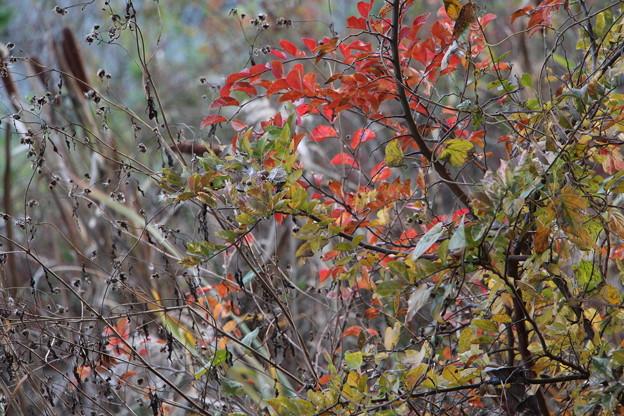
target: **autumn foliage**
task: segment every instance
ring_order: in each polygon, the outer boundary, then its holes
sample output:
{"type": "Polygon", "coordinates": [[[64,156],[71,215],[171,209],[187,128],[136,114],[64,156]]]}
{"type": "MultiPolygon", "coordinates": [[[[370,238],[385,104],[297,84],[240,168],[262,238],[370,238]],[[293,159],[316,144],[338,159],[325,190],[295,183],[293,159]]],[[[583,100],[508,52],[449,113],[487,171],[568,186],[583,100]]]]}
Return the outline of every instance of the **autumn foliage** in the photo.
{"type": "MultiPolygon", "coordinates": [[[[497,17],[481,2],[444,0],[429,14],[412,0],[359,1],[343,32],[318,39],[284,39],[264,49],[245,69],[226,75],[198,124],[207,136],[196,154],[184,155],[179,140],[161,140],[169,161],[158,173],[139,169],[158,184],[162,202],[193,212],[188,233],[153,224],[134,212],[132,224],[119,225],[137,247],[148,247],[164,255],[161,270],[175,269],[173,291],[160,282],[134,286],[115,276],[116,288],[132,299],[126,312],[108,316],[92,305],[86,309],[99,324],[100,347],[94,356],[73,368],[67,382],[72,393],[80,390],[99,376],[136,391],[156,414],[291,415],[603,415],[624,413],[622,293],[624,221],[622,202],[624,96],[621,91],[624,14],[620,3],[543,0],[497,17]],[[522,56],[522,44],[545,47],[544,55],[522,56]],[[272,116],[254,119],[257,108],[269,109],[272,116]],[[136,313],[150,321],[139,325],[136,313]]],[[[89,198],[108,202],[107,195],[94,187],[89,198]]],[[[232,19],[247,21],[240,11],[232,10],[232,19]]],[[[264,14],[253,23],[261,30],[264,14]]]]}
{"type": "MultiPolygon", "coordinates": [[[[296,253],[303,263],[311,256],[320,260],[318,280],[345,308],[332,322],[342,328],[341,342],[332,349],[323,342],[315,347],[325,362],[298,368],[313,382],[264,400],[271,412],[279,414],[504,414],[609,414],[620,410],[619,379],[624,362],[620,356],[620,238],[624,236],[621,209],[617,206],[622,159],[619,151],[622,99],[616,89],[620,72],[619,7],[610,7],[595,16],[601,26],[592,33],[576,26],[578,58],[562,58],[556,49],[539,74],[513,72],[513,54],[502,54],[488,28],[497,16],[481,12],[478,4],[449,1],[434,14],[411,15],[412,1],[358,2],[358,15],[348,18],[349,36],[281,42],[269,59],[228,77],[203,124],[231,123],[236,131],[219,161],[209,154],[200,159],[207,172],[197,174],[206,187],[182,194],[184,199],[198,199],[202,191],[212,196],[208,204],[213,209],[232,208],[236,213],[225,246],[252,251],[242,241],[261,222],[294,222],[293,237],[301,240],[296,253]],[[243,107],[261,96],[284,104],[283,110],[259,126],[247,126],[228,111],[227,106],[243,107]],[[322,167],[307,166],[308,160],[297,153],[305,145],[305,153],[316,152],[322,167]],[[207,183],[218,176],[227,178],[217,188],[207,183]],[[589,43],[593,56],[582,56],[589,43]]],[[[560,35],[559,14],[580,6],[550,0],[513,12],[509,22],[522,22],[529,42],[560,35]]],[[[299,343],[298,362],[310,360],[299,343]]],[[[298,332],[295,320],[288,331],[298,332]]],[[[259,281],[269,276],[254,272],[259,281]]]]}

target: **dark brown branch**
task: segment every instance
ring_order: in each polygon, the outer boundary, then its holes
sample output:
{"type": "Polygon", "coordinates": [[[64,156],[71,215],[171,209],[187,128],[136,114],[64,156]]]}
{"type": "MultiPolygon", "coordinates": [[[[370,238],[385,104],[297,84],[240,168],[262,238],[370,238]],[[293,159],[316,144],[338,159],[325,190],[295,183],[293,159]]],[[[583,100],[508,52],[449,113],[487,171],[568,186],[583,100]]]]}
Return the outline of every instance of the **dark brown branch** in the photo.
{"type": "Polygon", "coordinates": [[[401,0],[393,0],[393,13],[391,39],[392,62],[394,71],[395,84],[397,89],[397,93],[403,112],[403,117],[406,122],[411,135],[419,148],[421,153],[433,167],[436,172],[461,202],[463,206],[467,208],[473,216],[470,198],[451,176],[449,172],[444,165],[434,158],[433,152],[429,148],[420,132],[414,119],[412,113],[403,83],[403,79],[400,60],[399,45],[399,32],[401,21],[401,0]]]}

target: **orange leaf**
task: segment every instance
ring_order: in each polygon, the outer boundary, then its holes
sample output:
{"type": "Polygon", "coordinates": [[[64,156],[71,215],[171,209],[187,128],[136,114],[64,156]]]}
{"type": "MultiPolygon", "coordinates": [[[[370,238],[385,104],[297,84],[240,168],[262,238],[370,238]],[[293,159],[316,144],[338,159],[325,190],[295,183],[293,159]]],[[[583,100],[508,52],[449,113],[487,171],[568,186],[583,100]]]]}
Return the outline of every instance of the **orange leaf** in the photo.
{"type": "Polygon", "coordinates": [[[462,6],[458,0],[443,0],[445,9],[447,14],[450,18],[454,20],[458,18],[460,14],[462,7],[462,6]]]}
{"type": "Polygon", "coordinates": [[[358,336],[363,329],[361,326],[357,325],[356,325],[348,328],[343,332],[341,336],[344,337],[353,335],[354,336],[358,336]]]}
{"type": "Polygon", "coordinates": [[[331,189],[335,196],[343,200],[344,200],[344,194],[342,189],[342,185],[340,182],[334,181],[330,181],[328,185],[329,188],[331,189]]]}
{"type": "Polygon", "coordinates": [[[333,376],[329,374],[326,374],[318,379],[318,383],[322,385],[324,385],[330,382],[331,381],[333,376]]]}

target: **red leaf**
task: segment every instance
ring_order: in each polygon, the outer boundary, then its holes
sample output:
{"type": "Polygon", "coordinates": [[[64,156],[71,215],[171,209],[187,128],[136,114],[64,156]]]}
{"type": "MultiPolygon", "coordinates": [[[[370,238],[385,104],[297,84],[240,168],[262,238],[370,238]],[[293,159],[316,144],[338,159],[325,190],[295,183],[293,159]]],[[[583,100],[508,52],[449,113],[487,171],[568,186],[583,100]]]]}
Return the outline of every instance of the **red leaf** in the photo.
{"type": "Polygon", "coordinates": [[[452,33],[449,29],[448,26],[438,20],[436,21],[435,21],[431,29],[431,34],[436,37],[442,40],[446,39],[452,35],[452,33]]]}
{"type": "Polygon", "coordinates": [[[244,81],[239,81],[231,87],[232,90],[244,92],[250,96],[253,96],[257,94],[257,92],[255,88],[251,83],[244,81]]]}
{"type": "Polygon", "coordinates": [[[275,219],[278,224],[280,225],[282,224],[284,220],[287,216],[286,214],[279,213],[275,213],[274,216],[275,219]]]}
{"type": "Polygon", "coordinates": [[[346,165],[354,167],[357,167],[358,165],[354,158],[351,156],[345,153],[341,153],[333,157],[330,163],[332,165],[346,165]]]}
{"type": "Polygon", "coordinates": [[[279,100],[279,102],[285,102],[290,101],[292,102],[297,100],[303,97],[305,95],[301,92],[297,91],[291,91],[284,93],[279,100]]]}
{"type": "Polygon", "coordinates": [[[363,18],[367,18],[371,9],[371,4],[363,1],[357,4],[357,8],[360,14],[363,18]]]}
{"type": "Polygon", "coordinates": [[[235,98],[231,97],[221,97],[212,102],[210,109],[220,108],[226,106],[238,106],[241,104],[235,98]]]}
{"type": "Polygon", "coordinates": [[[235,119],[231,121],[231,125],[234,130],[238,132],[248,127],[245,123],[239,120],[235,119]]]}
{"type": "Polygon", "coordinates": [[[304,115],[308,114],[310,110],[310,105],[308,104],[300,104],[295,110],[298,116],[301,117],[304,115]]]}
{"type": "Polygon", "coordinates": [[[361,326],[357,325],[347,328],[344,332],[343,332],[341,336],[344,337],[352,335],[357,336],[358,336],[363,329],[361,326]]]}
{"type": "Polygon", "coordinates": [[[243,71],[229,75],[226,80],[225,85],[230,85],[237,81],[241,79],[247,78],[250,76],[249,71],[248,69],[243,70],[243,71]]]}
{"type": "Polygon", "coordinates": [[[496,15],[489,13],[491,14],[486,14],[481,20],[481,25],[482,27],[486,27],[489,23],[497,17],[496,15]]]}
{"type": "Polygon", "coordinates": [[[221,115],[215,115],[210,115],[204,118],[201,123],[200,128],[203,128],[210,125],[218,123],[228,121],[226,120],[228,119],[221,115]]]}
{"type": "Polygon", "coordinates": [[[324,282],[330,275],[332,270],[324,268],[319,270],[319,278],[321,282],[324,282]]]}
{"type": "Polygon", "coordinates": [[[317,46],[317,41],[313,39],[303,38],[302,40],[306,46],[313,54],[317,46]]]}
{"type": "Polygon", "coordinates": [[[350,16],[352,17],[347,18],[347,28],[351,29],[366,30],[367,28],[366,24],[366,20],[363,18],[358,18],[354,16],[350,16]]]}
{"type": "Polygon", "coordinates": [[[285,78],[280,78],[271,84],[267,89],[266,97],[269,98],[274,94],[284,89],[288,89],[288,83],[285,78]]]}
{"type": "Polygon", "coordinates": [[[293,135],[293,150],[296,151],[301,141],[305,135],[302,133],[298,133],[293,135]]]}
{"type": "Polygon", "coordinates": [[[280,42],[280,46],[287,52],[292,55],[296,57],[302,55],[302,52],[298,50],[298,49],[294,44],[290,42],[285,40],[281,40],[280,42]]]}
{"type": "Polygon", "coordinates": [[[325,125],[321,125],[314,128],[310,135],[311,140],[316,142],[323,141],[330,138],[338,137],[338,133],[333,127],[325,125]]]}
{"type": "Polygon", "coordinates": [[[381,162],[376,165],[375,165],[371,171],[370,175],[371,177],[373,182],[380,182],[384,180],[389,178],[391,174],[391,170],[386,166],[385,167],[385,162],[381,162]]]}
{"type": "Polygon", "coordinates": [[[275,60],[271,62],[271,69],[273,76],[277,79],[283,78],[284,74],[284,70],[283,63],[280,61],[275,60]]]}
{"type": "Polygon", "coordinates": [[[375,132],[369,129],[358,129],[354,134],[352,140],[351,147],[354,149],[358,147],[360,143],[363,143],[373,139],[376,137],[375,132]]]}
{"type": "Polygon", "coordinates": [[[316,91],[318,84],[316,84],[316,74],[315,74],[311,72],[305,75],[303,79],[303,83],[305,88],[306,94],[310,96],[315,96],[317,91],[316,91]]]}
{"type": "Polygon", "coordinates": [[[233,138],[231,142],[231,147],[233,152],[236,153],[237,151],[237,144],[238,140],[242,133],[240,132],[238,132],[233,138]]]}
{"type": "Polygon", "coordinates": [[[222,97],[229,97],[231,92],[231,84],[225,84],[220,90],[219,96],[222,97]]]}
{"type": "Polygon", "coordinates": [[[529,15],[529,11],[533,9],[533,7],[528,5],[518,10],[513,13],[512,14],[510,18],[510,23],[513,24],[515,20],[522,16],[527,16],[529,15]]]}
{"type": "Polygon", "coordinates": [[[273,49],[270,53],[276,57],[280,59],[287,59],[287,57],[283,52],[273,49]]]}
{"type": "Polygon", "coordinates": [[[286,80],[289,86],[294,90],[299,91],[303,91],[304,87],[303,82],[303,64],[296,64],[291,70],[287,76],[286,75],[286,80]]]}

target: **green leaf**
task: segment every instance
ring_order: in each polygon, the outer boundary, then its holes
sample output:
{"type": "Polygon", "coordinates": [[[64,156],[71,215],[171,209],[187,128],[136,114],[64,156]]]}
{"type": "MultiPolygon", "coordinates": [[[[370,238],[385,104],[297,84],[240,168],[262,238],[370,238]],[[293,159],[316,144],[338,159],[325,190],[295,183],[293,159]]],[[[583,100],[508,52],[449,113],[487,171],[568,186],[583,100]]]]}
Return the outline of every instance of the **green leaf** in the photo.
{"type": "Polygon", "coordinates": [[[525,73],[521,76],[520,80],[520,84],[526,87],[531,87],[532,85],[532,79],[530,74],[526,73],[525,73]]]}
{"type": "Polygon", "coordinates": [[[221,349],[216,352],[214,357],[212,361],[212,366],[216,367],[224,363],[227,363],[232,358],[232,354],[226,349],[221,349]]]}
{"type": "Polygon", "coordinates": [[[472,325],[479,329],[490,332],[498,332],[498,326],[492,320],[486,319],[475,319],[472,321],[472,325]]]}
{"type": "Polygon", "coordinates": [[[199,242],[187,242],[186,246],[188,254],[196,256],[200,256],[206,258],[212,257],[218,251],[222,250],[227,246],[219,245],[203,241],[199,242]]]}
{"type": "Polygon", "coordinates": [[[403,289],[404,285],[395,280],[387,280],[389,281],[384,281],[380,283],[377,287],[375,291],[379,296],[386,296],[393,295],[397,292],[403,289]]]}
{"type": "Polygon", "coordinates": [[[360,368],[363,362],[363,352],[361,351],[356,351],[358,352],[349,353],[345,354],[345,361],[349,370],[355,370],[360,368]]]}
{"type": "Polygon", "coordinates": [[[385,164],[389,167],[399,167],[403,165],[404,159],[404,155],[398,140],[392,140],[386,145],[385,152],[385,164]]]}
{"type": "Polygon", "coordinates": [[[592,262],[585,260],[581,260],[576,268],[576,273],[580,286],[586,291],[590,291],[598,286],[601,282],[601,274],[598,268],[592,262]]]}
{"type": "Polygon", "coordinates": [[[412,259],[416,260],[429,249],[432,245],[436,243],[439,238],[444,232],[443,223],[439,222],[432,227],[427,233],[423,235],[417,244],[412,253],[412,259]]]}
{"type": "Polygon", "coordinates": [[[474,128],[477,129],[483,124],[484,114],[483,109],[479,106],[474,106],[471,113],[471,117],[474,128]]]}
{"type": "Polygon", "coordinates": [[[336,245],[333,249],[340,252],[341,251],[353,251],[354,249],[354,247],[351,242],[347,241],[343,241],[336,245]]]}
{"type": "Polygon", "coordinates": [[[607,358],[603,358],[594,357],[592,360],[592,375],[597,376],[599,382],[600,381],[612,379],[612,375],[610,369],[610,364],[611,360],[607,358]]]}
{"type": "Polygon", "coordinates": [[[468,157],[474,150],[474,144],[470,141],[458,139],[451,139],[446,141],[444,150],[441,152],[439,158],[443,160],[449,161],[453,166],[461,166],[467,161],[468,157]]]}

